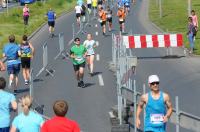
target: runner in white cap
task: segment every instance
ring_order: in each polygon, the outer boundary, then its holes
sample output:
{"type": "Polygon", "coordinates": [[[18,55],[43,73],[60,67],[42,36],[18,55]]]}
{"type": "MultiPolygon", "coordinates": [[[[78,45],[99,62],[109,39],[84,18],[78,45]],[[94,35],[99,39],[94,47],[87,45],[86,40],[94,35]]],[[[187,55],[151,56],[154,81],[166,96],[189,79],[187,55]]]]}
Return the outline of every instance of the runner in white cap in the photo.
{"type": "Polygon", "coordinates": [[[170,117],[172,113],[172,104],[170,100],[170,96],[168,94],[161,91],[160,91],[159,87],[159,83],[160,81],[158,76],[156,75],[150,75],[148,79],[149,86],[151,91],[149,93],[143,94],[137,108],[136,119],[136,127],[139,128],[141,123],[140,120],[140,115],[142,111],[144,105],[146,105],[145,110],[146,113],[145,118],[144,131],[147,132],[166,132],[166,123],[170,117]]]}

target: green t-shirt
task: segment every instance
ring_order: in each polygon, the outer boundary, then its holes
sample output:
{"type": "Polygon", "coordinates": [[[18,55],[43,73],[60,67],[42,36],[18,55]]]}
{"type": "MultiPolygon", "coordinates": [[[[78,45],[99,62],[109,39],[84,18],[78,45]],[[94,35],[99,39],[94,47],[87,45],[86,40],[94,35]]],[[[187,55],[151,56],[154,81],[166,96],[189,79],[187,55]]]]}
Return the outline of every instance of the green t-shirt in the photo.
{"type": "Polygon", "coordinates": [[[73,57],[72,61],[74,65],[78,65],[84,63],[85,62],[85,58],[83,56],[87,50],[81,43],[80,46],[77,46],[75,43],[74,46],[71,48],[70,53],[70,54],[74,54],[76,56],[75,60],[73,57]]]}

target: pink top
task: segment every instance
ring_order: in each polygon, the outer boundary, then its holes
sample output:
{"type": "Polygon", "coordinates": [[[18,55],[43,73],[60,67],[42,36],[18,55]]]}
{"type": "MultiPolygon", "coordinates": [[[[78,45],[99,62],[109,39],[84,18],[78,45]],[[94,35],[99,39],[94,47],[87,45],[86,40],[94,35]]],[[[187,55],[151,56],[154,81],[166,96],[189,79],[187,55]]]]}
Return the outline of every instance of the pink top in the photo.
{"type": "Polygon", "coordinates": [[[23,16],[29,16],[29,8],[25,7],[23,9],[23,16]]]}
{"type": "Polygon", "coordinates": [[[191,15],[193,22],[194,26],[197,26],[198,28],[198,20],[197,15],[191,15]]]}

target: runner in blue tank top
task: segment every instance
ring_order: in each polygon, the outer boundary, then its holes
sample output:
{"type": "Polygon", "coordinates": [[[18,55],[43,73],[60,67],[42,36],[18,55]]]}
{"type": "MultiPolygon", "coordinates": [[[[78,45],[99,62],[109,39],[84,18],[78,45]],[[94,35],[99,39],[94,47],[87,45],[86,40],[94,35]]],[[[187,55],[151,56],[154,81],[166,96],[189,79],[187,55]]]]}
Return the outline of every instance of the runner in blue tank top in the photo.
{"type": "Polygon", "coordinates": [[[136,117],[136,127],[139,128],[141,123],[140,120],[140,114],[142,111],[144,105],[146,105],[145,110],[146,113],[145,118],[144,131],[147,132],[166,132],[166,123],[171,115],[172,113],[172,104],[170,100],[170,98],[168,94],[163,92],[159,90],[159,79],[157,75],[151,75],[148,80],[149,86],[151,90],[150,92],[141,96],[141,99],[138,105],[136,117]]]}

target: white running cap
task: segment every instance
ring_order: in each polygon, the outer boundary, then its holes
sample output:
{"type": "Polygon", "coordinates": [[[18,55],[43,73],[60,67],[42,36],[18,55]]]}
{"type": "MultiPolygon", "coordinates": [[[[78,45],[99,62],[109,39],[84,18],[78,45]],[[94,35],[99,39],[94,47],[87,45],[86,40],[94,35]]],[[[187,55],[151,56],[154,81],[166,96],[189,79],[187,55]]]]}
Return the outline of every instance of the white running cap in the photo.
{"type": "Polygon", "coordinates": [[[150,75],[148,79],[148,83],[159,82],[159,77],[156,75],[150,75]]]}

